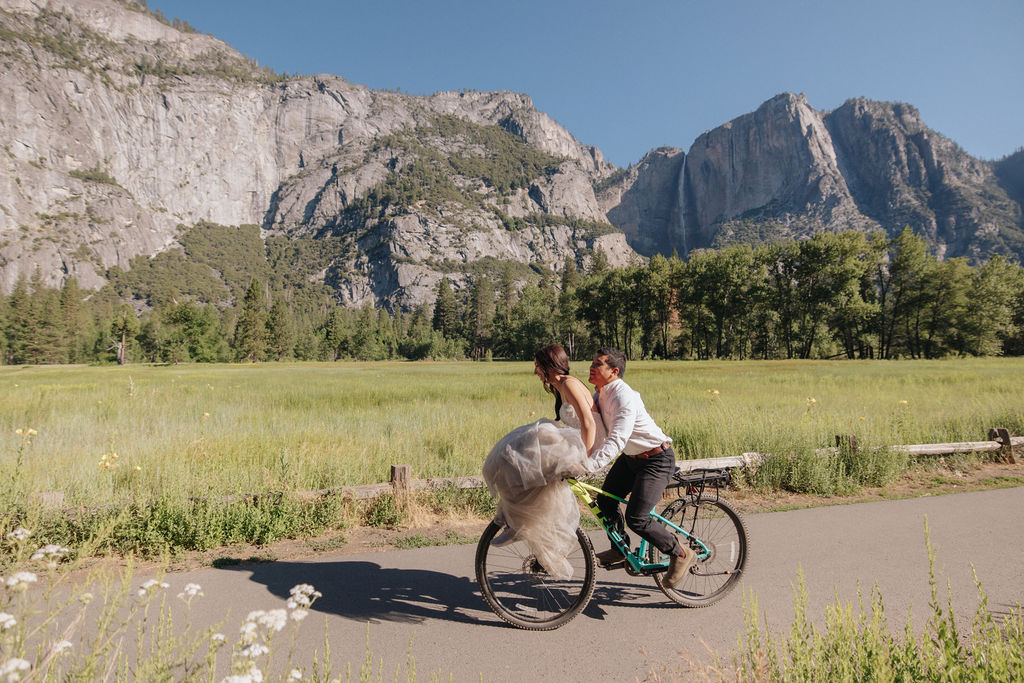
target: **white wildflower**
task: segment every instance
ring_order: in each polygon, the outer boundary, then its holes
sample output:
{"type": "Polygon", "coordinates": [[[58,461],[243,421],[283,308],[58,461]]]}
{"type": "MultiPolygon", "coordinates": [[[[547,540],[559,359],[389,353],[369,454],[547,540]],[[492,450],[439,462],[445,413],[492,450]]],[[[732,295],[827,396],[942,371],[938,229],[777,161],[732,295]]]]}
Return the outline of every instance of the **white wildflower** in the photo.
{"type": "Polygon", "coordinates": [[[30,670],[31,664],[26,660],[18,658],[12,658],[0,664],[0,680],[5,681],[17,681],[21,679],[22,674],[30,670]]]}
{"type": "Polygon", "coordinates": [[[257,643],[253,643],[245,646],[240,651],[243,656],[251,659],[255,659],[268,653],[270,649],[265,645],[257,643]]]}
{"type": "Polygon", "coordinates": [[[211,640],[215,645],[219,645],[223,644],[226,640],[226,636],[222,633],[217,632],[211,635],[211,640]]]}
{"type": "Polygon", "coordinates": [[[253,669],[249,673],[243,674],[237,674],[226,677],[220,683],[259,683],[264,679],[261,671],[257,669],[253,669]]]}
{"type": "Polygon", "coordinates": [[[299,669],[292,669],[289,675],[289,679],[298,681],[303,679],[303,672],[299,669]]]}
{"type": "Polygon", "coordinates": [[[84,592],[78,599],[84,604],[89,604],[93,600],[94,596],[91,592],[84,592]]]}
{"type": "Polygon", "coordinates": [[[291,619],[297,622],[301,621],[308,616],[309,612],[308,610],[302,608],[298,608],[293,610],[290,614],[291,619]]]}
{"type": "Polygon", "coordinates": [[[288,616],[286,610],[282,609],[274,609],[266,612],[258,618],[258,623],[270,631],[277,632],[282,630],[287,623],[288,616]]]}
{"type": "Polygon", "coordinates": [[[31,536],[32,532],[29,530],[22,527],[19,527],[5,535],[8,540],[22,541],[26,539],[31,536]]]}
{"type": "Polygon", "coordinates": [[[263,610],[255,610],[250,612],[249,612],[245,619],[246,622],[257,622],[261,616],[263,616],[266,612],[263,610]]]}
{"type": "Polygon", "coordinates": [[[6,631],[12,628],[17,624],[17,619],[12,615],[5,612],[0,613],[0,631],[6,631]]]}
{"type": "Polygon", "coordinates": [[[156,579],[150,579],[143,583],[138,590],[138,596],[146,596],[151,593],[154,589],[159,588],[164,589],[170,586],[166,582],[162,582],[156,579]]]}
{"type": "Polygon", "coordinates": [[[55,654],[61,654],[68,650],[69,650],[74,646],[71,642],[67,640],[62,640],[53,645],[52,652],[55,654]]]}
{"type": "Polygon", "coordinates": [[[193,583],[187,583],[183,589],[182,593],[179,593],[177,597],[188,602],[195,597],[200,597],[204,596],[200,585],[193,583]]]}
{"type": "Polygon", "coordinates": [[[29,584],[37,582],[37,577],[33,572],[21,571],[13,574],[5,580],[5,584],[8,589],[18,592],[22,592],[27,590],[29,584]]]}
{"type": "Polygon", "coordinates": [[[55,568],[58,561],[70,552],[68,548],[53,544],[49,544],[40,548],[31,556],[30,560],[45,560],[50,568],[55,568]]]}
{"type": "Polygon", "coordinates": [[[316,598],[322,597],[322,594],[309,584],[299,584],[290,589],[290,597],[287,603],[289,609],[294,609],[297,607],[309,607],[316,598]]]}
{"type": "Polygon", "coordinates": [[[251,643],[256,640],[258,633],[258,629],[257,624],[253,621],[246,620],[240,629],[241,639],[242,643],[251,643]]]}

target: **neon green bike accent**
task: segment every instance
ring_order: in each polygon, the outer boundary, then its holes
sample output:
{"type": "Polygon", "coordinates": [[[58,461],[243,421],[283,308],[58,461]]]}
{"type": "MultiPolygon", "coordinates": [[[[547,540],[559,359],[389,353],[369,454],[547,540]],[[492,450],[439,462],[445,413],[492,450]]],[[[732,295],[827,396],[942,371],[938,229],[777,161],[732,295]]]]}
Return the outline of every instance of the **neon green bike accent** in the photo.
{"type": "MultiPolygon", "coordinates": [[[[671,559],[666,558],[658,562],[649,562],[644,559],[648,552],[649,545],[647,539],[641,539],[640,544],[634,552],[624,544],[624,539],[607,518],[596,502],[596,497],[591,495],[592,492],[612,498],[621,503],[628,503],[625,499],[607,492],[600,488],[570,477],[566,481],[576,496],[589,508],[613,543],[624,555],[627,562],[638,572],[667,567],[671,559]]],[[[682,535],[689,541],[698,545],[697,554],[698,559],[703,560],[710,556],[711,551],[702,541],[669,520],[656,513],[653,507],[649,515],[682,535]]]]}

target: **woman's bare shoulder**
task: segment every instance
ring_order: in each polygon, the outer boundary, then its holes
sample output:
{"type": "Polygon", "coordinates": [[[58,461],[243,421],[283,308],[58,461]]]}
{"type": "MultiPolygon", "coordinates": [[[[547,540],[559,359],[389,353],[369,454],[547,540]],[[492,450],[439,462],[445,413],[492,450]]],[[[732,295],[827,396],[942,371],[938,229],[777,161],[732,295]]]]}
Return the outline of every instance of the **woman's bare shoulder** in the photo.
{"type": "Polygon", "coordinates": [[[571,375],[566,375],[562,385],[566,391],[577,397],[580,402],[585,404],[588,408],[592,406],[593,402],[592,395],[586,384],[577,378],[571,375]]]}

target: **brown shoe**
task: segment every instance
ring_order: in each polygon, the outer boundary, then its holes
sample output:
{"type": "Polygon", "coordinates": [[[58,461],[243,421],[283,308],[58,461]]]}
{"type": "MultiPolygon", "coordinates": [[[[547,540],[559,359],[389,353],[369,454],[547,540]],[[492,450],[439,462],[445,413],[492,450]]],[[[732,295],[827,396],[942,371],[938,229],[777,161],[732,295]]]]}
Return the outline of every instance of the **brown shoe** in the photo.
{"type": "Polygon", "coordinates": [[[667,572],[665,573],[663,581],[671,587],[675,587],[684,577],[694,564],[696,559],[696,553],[692,548],[681,546],[682,554],[673,556],[670,562],[667,572]]]}
{"type": "Polygon", "coordinates": [[[595,557],[600,565],[604,567],[607,567],[624,561],[624,557],[618,549],[613,547],[611,549],[595,554],[595,557]]]}

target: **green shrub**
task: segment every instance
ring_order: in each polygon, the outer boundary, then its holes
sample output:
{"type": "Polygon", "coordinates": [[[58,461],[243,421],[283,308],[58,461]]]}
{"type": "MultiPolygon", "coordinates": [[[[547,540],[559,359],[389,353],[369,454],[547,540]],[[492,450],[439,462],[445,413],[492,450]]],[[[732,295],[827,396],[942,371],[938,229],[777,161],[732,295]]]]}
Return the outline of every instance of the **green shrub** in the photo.
{"type": "MultiPolygon", "coordinates": [[[[206,500],[187,501],[168,497],[148,502],[136,502],[122,508],[82,509],[72,514],[53,512],[41,516],[37,522],[38,536],[41,540],[75,549],[89,546],[93,539],[101,539],[98,549],[116,553],[155,557],[165,552],[200,551],[240,543],[263,545],[280,539],[316,535],[327,529],[343,527],[341,500],[330,495],[306,502],[286,496],[263,496],[258,498],[226,503],[206,500]]],[[[21,524],[17,519],[9,524],[21,524]]]]}
{"type": "Polygon", "coordinates": [[[404,516],[392,494],[384,494],[373,500],[367,507],[363,516],[363,521],[367,526],[389,528],[395,527],[403,520],[404,516]]]}

